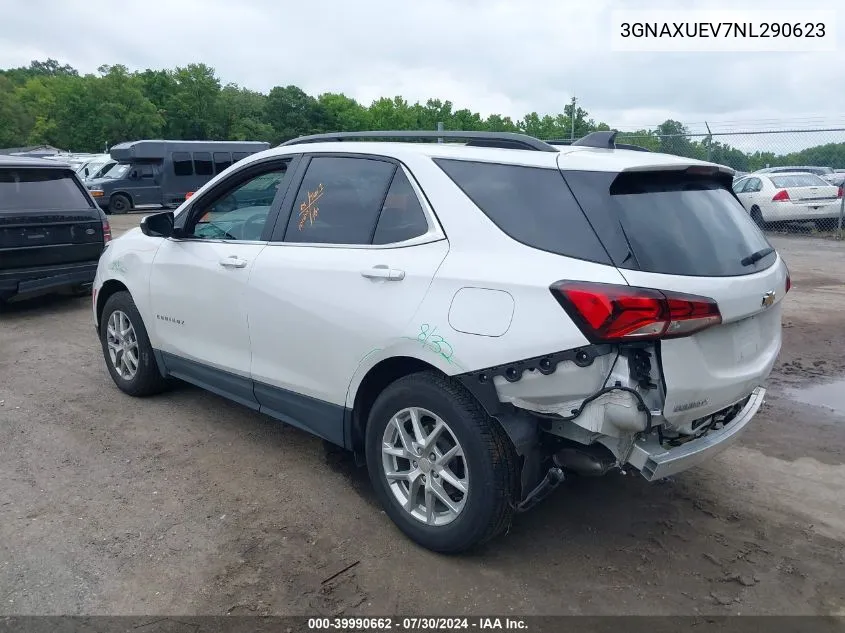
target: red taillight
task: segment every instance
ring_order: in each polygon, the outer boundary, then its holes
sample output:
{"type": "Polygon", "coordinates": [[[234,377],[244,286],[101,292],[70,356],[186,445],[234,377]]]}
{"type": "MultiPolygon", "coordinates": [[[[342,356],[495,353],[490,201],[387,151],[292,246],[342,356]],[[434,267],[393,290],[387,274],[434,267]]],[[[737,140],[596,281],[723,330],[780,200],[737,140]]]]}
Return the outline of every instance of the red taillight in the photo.
{"type": "Polygon", "coordinates": [[[772,201],[786,201],[790,200],[788,192],[785,190],[781,190],[773,196],[772,201]]]}
{"type": "Polygon", "coordinates": [[[597,283],[564,281],[551,285],[552,293],[590,341],[599,342],[669,338],[686,336],[721,322],[721,316],[716,301],[706,297],[642,288],[597,283]]]}
{"type": "Polygon", "coordinates": [[[842,198],[843,196],[843,186],[839,186],[838,189],[837,194],[837,198],[842,198]]]}
{"type": "Polygon", "coordinates": [[[111,241],[112,237],[110,226],[108,220],[103,220],[102,225],[102,230],[105,244],[111,241]]]}

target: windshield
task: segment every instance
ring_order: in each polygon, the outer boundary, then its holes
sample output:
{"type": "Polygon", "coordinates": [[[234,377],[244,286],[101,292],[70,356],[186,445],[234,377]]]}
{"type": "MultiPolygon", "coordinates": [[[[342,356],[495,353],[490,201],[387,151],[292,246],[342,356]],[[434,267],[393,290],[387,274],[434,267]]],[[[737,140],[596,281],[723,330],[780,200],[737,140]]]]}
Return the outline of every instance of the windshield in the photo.
{"type": "Polygon", "coordinates": [[[127,173],[129,168],[129,164],[122,164],[118,163],[113,166],[109,171],[105,173],[102,177],[107,178],[114,179],[123,177],[127,173]]]}
{"type": "Polygon", "coordinates": [[[769,177],[775,187],[781,188],[830,186],[828,182],[813,174],[809,173],[805,174],[794,174],[775,176],[769,177]]]}

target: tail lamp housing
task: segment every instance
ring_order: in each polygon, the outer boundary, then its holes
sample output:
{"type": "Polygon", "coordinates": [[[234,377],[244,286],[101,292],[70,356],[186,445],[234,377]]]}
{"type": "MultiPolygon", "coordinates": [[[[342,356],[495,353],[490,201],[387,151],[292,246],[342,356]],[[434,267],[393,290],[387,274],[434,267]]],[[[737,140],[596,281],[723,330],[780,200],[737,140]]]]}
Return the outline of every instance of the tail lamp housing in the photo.
{"type": "Polygon", "coordinates": [[[722,319],[717,303],[711,298],[695,295],[620,285],[574,281],[559,281],[550,287],[552,294],[589,340],[595,343],[666,339],[684,337],[721,323],[722,319]]]}
{"type": "Polygon", "coordinates": [[[785,202],[790,200],[790,198],[787,190],[781,190],[774,195],[772,199],[773,202],[785,202]]]}

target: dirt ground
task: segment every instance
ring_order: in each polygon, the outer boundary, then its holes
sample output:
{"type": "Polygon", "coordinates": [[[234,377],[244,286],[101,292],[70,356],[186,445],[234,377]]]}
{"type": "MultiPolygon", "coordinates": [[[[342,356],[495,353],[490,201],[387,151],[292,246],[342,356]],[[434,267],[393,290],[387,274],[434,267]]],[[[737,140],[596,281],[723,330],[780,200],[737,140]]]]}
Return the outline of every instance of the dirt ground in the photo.
{"type": "MultiPolygon", "coordinates": [[[[137,400],[121,394],[109,379],[91,322],[88,298],[56,297],[15,306],[0,317],[0,614],[374,614],[845,614],[845,412],[801,403],[799,387],[845,378],[845,242],[788,236],[772,238],[790,266],[795,287],[785,300],[784,348],[764,408],[739,444],[705,465],[663,483],[649,484],[636,473],[569,482],[533,512],[520,516],[507,535],[474,554],[448,558],[425,551],[405,539],[377,506],[364,471],[327,460],[319,440],[188,385],[153,399],[137,400]]],[[[116,234],[138,222],[138,216],[111,218],[116,234]]]]}

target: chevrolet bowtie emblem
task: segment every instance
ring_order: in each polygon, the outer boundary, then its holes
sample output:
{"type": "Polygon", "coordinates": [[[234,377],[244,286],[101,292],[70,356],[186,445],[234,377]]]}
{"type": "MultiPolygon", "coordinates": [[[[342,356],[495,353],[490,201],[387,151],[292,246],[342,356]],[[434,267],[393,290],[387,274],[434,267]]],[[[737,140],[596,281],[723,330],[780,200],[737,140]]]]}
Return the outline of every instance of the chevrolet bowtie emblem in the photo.
{"type": "Polygon", "coordinates": [[[763,296],[761,305],[765,308],[771,306],[775,302],[776,294],[774,291],[767,291],[763,296]]]}

